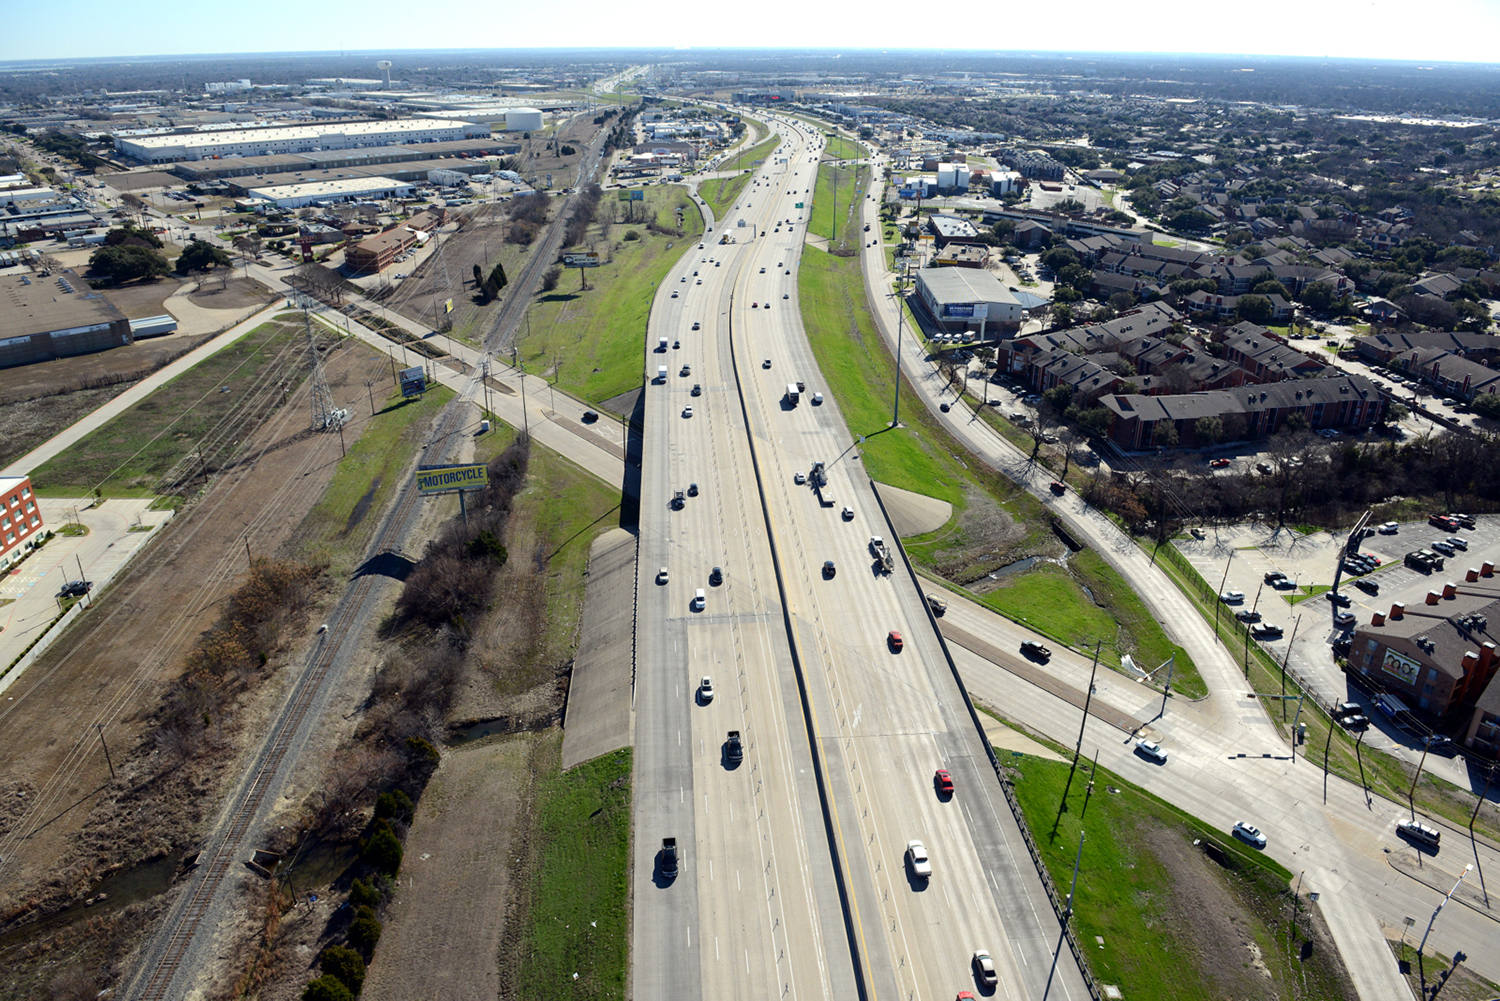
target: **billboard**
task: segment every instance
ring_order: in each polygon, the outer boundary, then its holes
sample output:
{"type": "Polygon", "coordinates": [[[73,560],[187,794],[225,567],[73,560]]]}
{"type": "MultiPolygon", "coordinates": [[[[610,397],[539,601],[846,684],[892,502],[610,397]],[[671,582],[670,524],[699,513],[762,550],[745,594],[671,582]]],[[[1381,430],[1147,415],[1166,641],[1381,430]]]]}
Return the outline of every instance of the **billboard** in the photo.
{"type": "Polygon", "coordinates": [[[1384,658],[1381,666],[1381,670],[1398,678],[1409,686],[1414,686],[1421,671],[1421,665],[1416,661],[1387,648],[1384,653],[1384,658]]]}
{"type": "Polygon", "coordinates": [[[400,372],[400,388],[404,398],[422,394],[426,390],[425,371],[421,366],[406,368],[400,372]]]}
{"type": "Polygon", "coordinates": [[[579,252],[563,255],[563,264],[568,267],[597,267],[601,263],[597,254],[593,252],[579,252]]]}
{"type": "Polygon", "coordinates": [[[620,191],[619,200],[624,201],[644,201],[644,190],[640,189],[620,191]]]}
{"type": "Polygon", "coordinates": [[[919,197],[920,193],[919,189],[913,188],[899,188],[898,193],[899,197],[903,199],[915,199],[919,197]]]}
{"type": "Polygon", "coordinates": [[[975,307],[971,304],[950,304],[945,307],[944,312],[945,316],[957,318],[972,318],[975,314],[975,307]]]}
{"type": "Polygon", "coordinates": [[[488,486],[487,464],[471,464],[436,466],[420,466],[415,476],[420,495],[429,495],[462,490],[480,489],[488,486]]]}

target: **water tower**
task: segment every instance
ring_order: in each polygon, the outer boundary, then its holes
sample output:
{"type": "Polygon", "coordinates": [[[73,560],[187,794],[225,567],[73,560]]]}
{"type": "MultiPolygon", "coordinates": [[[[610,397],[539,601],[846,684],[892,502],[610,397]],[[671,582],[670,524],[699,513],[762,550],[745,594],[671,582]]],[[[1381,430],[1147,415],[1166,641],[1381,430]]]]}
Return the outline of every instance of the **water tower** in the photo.
{"type": "Polygon", "coordinates": [[[383,72],[385,89],[390,89],[390,69],[393,63],[389,60],[381,60],[377,62],[377,68],[383,72]]]}

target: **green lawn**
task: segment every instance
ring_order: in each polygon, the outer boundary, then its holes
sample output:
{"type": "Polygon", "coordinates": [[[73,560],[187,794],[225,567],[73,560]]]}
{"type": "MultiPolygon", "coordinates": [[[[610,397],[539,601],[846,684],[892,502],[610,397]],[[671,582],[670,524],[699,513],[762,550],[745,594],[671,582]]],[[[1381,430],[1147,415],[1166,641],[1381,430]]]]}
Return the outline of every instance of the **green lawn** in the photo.
{"type": "Polygon", "coordinates": [[[752,169],[756,166],[755,161],[765,159],[781,143],[780,136],[772,136],[757,145],[736,155],[719,166],[719,171],[747,170],[752,169]]]}
{"type": "Polygon", "coordinates": [[[629,851],[631,828],[631,750],[623,749],[565,771],[543,776],[538,785],[536,842],[529,847],[541,859],[528,893],[530,904],[517,974],[519,996],[538,1001],[625,998],[629,927],[629,851]]]}
{"type": "Polygon", "coordinates": [[[833,238],[834,214],[837,210],[841,232],[838,237],[850,248],[858,248],[864,241],[859,200],[865,198],[870,173],[868,167],[837,168],[825,162],[818,167],[816,184],[812,196],[811,214],[808,225],[811,235],[833,238]],[[837,205],[835,206],[835,179],[837,183],[837,205]]]}
{"type": "Polygon", "coordinates": [[[297,534],[303,558],[316,562],[327,562],[335,576],[346,575],[363,559],[368,542],[394,492],[409,485],[401,474],[419,446],[429,422],[456,394],[438,385],[419,398],[402,399],[398,391],[385,399],[382,409],[369,421],[352,423],[345,431],[346,439],[358,431],[327,488],[299,527],[297,534]]]}
{"type": "MultiPolygon", "coordinates": [[[[646,211],[660,226],[676,228],[675,208],[683,208],[684,237],[654,234],[641,222],[611,222],[607,238],[600,240],[600,250],[607,263],[587,271],[588,290],[580,292],[577,270],[568,271],[553,292],[539,294],[531,308],[520,343],[520,360],[528,372],[556,379],[558,385],[592,402],[599,402],[642,385],[646,324],[656,287],[680,256],[700,241],[702,216],[681,185],[646,187],[644,202],[605,202],[600,209],[602,219],[610,211],[646,211]]],[[[602,234],[600,223],[590,228],[590,239],[602,234]]]]}
{"type": "Polygon", "coordinates": [[[825,157],[836,159],[853,159],[862,158],[868,155],[864,147],[855,141],[842,137],[831,137],[825,136],[827,145],[822,152],[825,157]]]}
{"type": "Polygon", "coordinates": [[[1354,990],[1339,962],[1327,939],[1314,940],[1305,896],[1294,907],[1290,884],[1293,874],[1263,854],[1102,769],[1091,777],[1085,760],[1070,787],[1067,812],[1058,815],[1070,765],[1032,757],[1006,759],[1017,774],[1014,784],[1020,806],[1059,894],[1068,894],[1080,836],[1084,837],[1073,915],[1074,930],[1095,977],[1120,988],[1124,997],[1179,1001],[1232,997],[1277,997],[1356,998],[1354,990]],[[1212,860],[1199,841],[1216,844],[1221,861],[1212,860]],[[1095,778],[1092,796],[1087,796],[1089,778],[1095,778]]]}
{"type": "Polygon", "coordinates": [[[742,192],[753,176],[749,170],[735,177],[723,177],[702,182],[699,186],[698,193],[710,207],[716,220],[721,223],[725,220],[732,206],[736,204],[742,192]]]}
{"type": "Polygon", "coordinates": [[[265,393],[266,386],[298,387],[305,376],[306,351],[299,314],[283,314],[274,321],[256,327],[229,346],[152,392],[144,399],[30,473],[39,496],[83,496],[100,487],[106,496],[144,497],[157,493],[161,479],[212,434],[205,457],[210,467],[234,456],[241,433],[214,433],[227,426],[248,432],[281,402],[281,393],[265,393]]]}

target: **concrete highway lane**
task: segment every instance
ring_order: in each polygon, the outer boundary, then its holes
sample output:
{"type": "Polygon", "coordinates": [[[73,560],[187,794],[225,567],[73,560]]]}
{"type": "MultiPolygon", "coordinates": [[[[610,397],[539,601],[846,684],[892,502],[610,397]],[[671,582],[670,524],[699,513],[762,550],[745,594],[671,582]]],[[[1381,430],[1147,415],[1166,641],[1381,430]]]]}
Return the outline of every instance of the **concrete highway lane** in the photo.
{"type": "Polygon", "coordinates": [[[1081,974],[1068,956],[1053,969],[1060,931],[916,588],[902,565],[886,575],[871,553],[872,534],[894,540],[836,406],[822,386],[800,322],[795,274],[804,236],[814,160],[803,144],[822,144],[810,130],[794,128],[714,233],[667,278],[653,310],[645,361],[648,378],[666,366],[666,380],[647,386],[637,647],[636,994],[655,997],[945,997],[976,988],[969,957],[980,948],[996,958],[1000,998],[1085,997],[1081,974]],[[655,876],[654,855],[666,835],[684,845],[682,873],[670,886],[655,876]],[[935,870],[929,881],[911,871],[905,849],[914,838],[928,846],[935,870]],[[824,490],[794,480],[821,459],[828,474],[824,490]],[[939,797],[932,778],[940,766],[953,773],[956,795],[939,797]],[[734,728],[744,735],[744,761],[730,761],[725,736],[734,728]],[[694,482],[699,490],[674,511],[671,498],[694,482]],[[807,384],[796,404],[785,399],[788,382],[807,384]],[[705,701],[698,686],[703,674],[712,677],[715,696],[705,701]],[[691,609],[701,587],[705,608],[691,609]]]}

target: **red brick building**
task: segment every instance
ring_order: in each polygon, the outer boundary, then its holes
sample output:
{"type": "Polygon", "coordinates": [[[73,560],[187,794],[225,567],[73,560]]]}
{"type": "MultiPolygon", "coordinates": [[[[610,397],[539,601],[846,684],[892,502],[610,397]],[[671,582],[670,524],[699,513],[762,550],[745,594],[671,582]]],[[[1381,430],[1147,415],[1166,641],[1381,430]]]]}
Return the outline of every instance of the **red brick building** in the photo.
{"type": "Polygon", "coordinates": [[[33,494],[29,477],[0,477],[0,568],[8,567],[28,552],[42,536],[42,520],[40,510],[33,494]]]}

